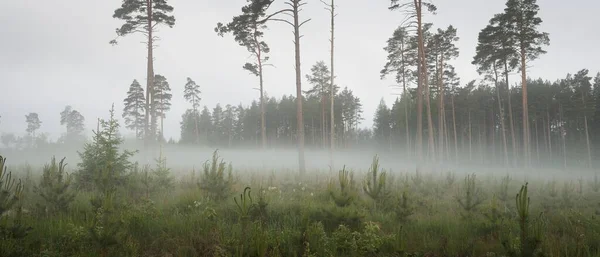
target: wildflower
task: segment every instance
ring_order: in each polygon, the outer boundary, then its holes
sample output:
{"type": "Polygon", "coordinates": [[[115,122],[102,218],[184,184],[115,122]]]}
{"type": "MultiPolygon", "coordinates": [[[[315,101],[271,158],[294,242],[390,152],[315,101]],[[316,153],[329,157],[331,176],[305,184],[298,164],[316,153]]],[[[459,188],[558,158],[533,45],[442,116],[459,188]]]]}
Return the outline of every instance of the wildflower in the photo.
{"type": "Polygon", "coordinates": [[[304,191],[305,191],[305,187],[302,187],[301,190],[304,191]]]}
{"type": "Polygon", "coordinates": [[[315,195],[311,192],[310,195],[311,197],[315,195]]]}

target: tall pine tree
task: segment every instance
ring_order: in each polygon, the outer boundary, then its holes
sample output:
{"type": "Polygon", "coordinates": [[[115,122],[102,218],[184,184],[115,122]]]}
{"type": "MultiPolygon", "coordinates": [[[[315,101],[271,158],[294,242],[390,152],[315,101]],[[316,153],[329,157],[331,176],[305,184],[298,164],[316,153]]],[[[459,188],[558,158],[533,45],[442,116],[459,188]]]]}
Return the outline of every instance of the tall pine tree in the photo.
{"type": "Polygon", "coordinates": [[[136,138],[142,139],[144,135],[144,131],[145,121],[144,119],[146,111],[145,101],[144,90],[137,80],[134,80],[130,86],[128,91],[127,96],[124,100],[124,107],[122,116],[125,120],[126,129],[127,128],[135,131],[136,138]]]}

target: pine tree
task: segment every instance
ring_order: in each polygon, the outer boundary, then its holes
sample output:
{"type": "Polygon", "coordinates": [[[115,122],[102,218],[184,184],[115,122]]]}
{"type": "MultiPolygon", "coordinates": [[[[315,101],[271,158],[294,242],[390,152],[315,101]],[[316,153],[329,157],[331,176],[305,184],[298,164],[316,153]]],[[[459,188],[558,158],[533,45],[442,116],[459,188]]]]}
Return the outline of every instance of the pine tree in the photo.
{"type": "MultiPolygon", "coordinates": [[[[151,92],[154,86],[154,71],[153,62],[154,60],[153,51],[155,47],[154,42],[157,38],[155,34],[156,30],[159,25],[165,25],[169,27],[173,27],[175,23],[175,17],[169,14],[173,12],[173,7],[167,4],[167,0],[123,0],[121,7],[114,11],[113,18],[121,19],[125,22],[121,27],[116,29],[117,36],[120,37],[136,33],[140,33],[146,37],[147,51],[147,74],[146,97],[146,108],[144,124],[144,134],[147,140],[145,140],[146,146],[152,136],[156,135],[155,126],[151,127],[150,124],[156,124],[150,121],[150,115],[155,112],[152,108],[151,92]]],[[[113,45],[117,43],[116,39],[109,41],[113,45]]]]}
{"type": "Polygon", "coordinates": [[[523,120],[523,135],[525,163],[528,166],[530,162],[530,134],[527,87],[527,63],[536,59],[542,54],[547,52],[541,47],[549,45],[550,42],[548,33],[538,31],[538,27],[542,24],[542,19],[538,17],[539,6],[537,5],[536,0],[507,0],[504,13],[497,15],[491,20],[507,30],[507,35],[513,44],[513,48],[519,55],[519,60],[521,73],[523,120]]]}
{"type": "Polygon", "coordinates": [[[125,120],[126,129],[127,128],[135,131],[136,138],[141,139],[144,137],[145,128],[144,130],[145,123],[144,116],[146,111],[145,102],[144,90],[137,80],[134,80],[130,86],[128,91],[127,96],[124,100],[124,107],[122,116],[125,120]]]}
{"type": "Polygon", "coordinates": [[[36,113],[29,113],[29,114],[25,116],[27,125],[26,131],[29,135],[33,142],[36,136],[35,132],[40,128],[42,123],[39,118],[39,115],[36,113]]]}
{"type": "Polygon", "coordinates": [[[51,160],[50,164],[46,164],[43,169],[43,173],[39,185],[34,187],[34,191],[44,200],[39,206],[42,210],[44,212],[51,215],[61,212],[67,212],[70,204],[74,199],[75,193],[69,190],[72,180],[72,178],[65,170],[66,165],[64,157],[58,164],[53,156],[51,160]]]}
{"type": "Polygon", "coordinates": [[[81,113],[76,110],[73,110],[71,106],[66,106],[64,110],[60,113],[61,117],[60,125],[66,125],[67,130],[65,138],[64,138],[66,142],[72,142],[76,141],[81,140],[83,136],[82,134],[85,129],[84,126],[85,119],[81,113]]]}
{"type": "MultiPolygon", "coordinates": [[[[199,90],[200,86],[196,84],[196,82],[192,80],[192,79],[188,77],[187,82],[184,88],[184,98],[189,102],[192,104],[192,110],[194,113],[193,117],[199,118],[199,115],[198,108],[200,105],[200,99],[201,101],[200,95],[201,91],[199,90]]],[[[194,123],[195,123],[195,142],[198,143],[200,139],[199,136],[198,119],[196,119],[194,123]]]]}
{"type": "MultiPolygon", "coordinates": [[[[166,112],[170,110],[171,104],[170,102],[172,98],[171,89],[165,77],[156,73],[154,80],[154,86],[151,97],[152,99],[152,106],[151,110],[153,110],[152,116],[153,118],[153,126],[156,127],[158,117],[160,117],[160,133],[155,136],[158,136],[161,142],[165,141],[164,140],[164,119],[166,116],[166,112]]],[[[153,131],[157,131],[154,128],[153,131]]]]}
{"type": "MultiPolygon", "coordinates": [[[[307,95],[315,97],[320,98],[321,108],[321,129],[323,141],[322,142],[324,147],[327,140],[327,136],[325,124],[326,124],[326,114],[325,112],[326,100],[331,93],[329,84],[331,80],[331,74],[328,67],[323,61],[320,61],[311,67],[311,74],[307,74],[306,77],[309,83],[313,85],[313,88],[305,92],[307,95]]],[[[334,86],[334,92],[335,90],[335,84],[334,86]]]]}
{"type": "Polygon", "coordinates": [[[263,30],[267,29],[266,23],[272,16],[266,17],[266,11],[274,0],[248,0],[248,5],[242,7],[242,14],[238,16],[233,17],[232,21],[225,25],[219,22],[215,30],[219,36],[223,36],[224,34],[231,33],[238,44],[247,48],[254,58],[254,62],[245,64],[243,68],[259,78],[260,103],[261,111],[261,138],[263,150],[266,147],[266,131],[265,108],[265,103],[263,82],[263,69],[269,59],[267,54],[271,51],[266,42],[262,40],[264,34],[263,30]]]}

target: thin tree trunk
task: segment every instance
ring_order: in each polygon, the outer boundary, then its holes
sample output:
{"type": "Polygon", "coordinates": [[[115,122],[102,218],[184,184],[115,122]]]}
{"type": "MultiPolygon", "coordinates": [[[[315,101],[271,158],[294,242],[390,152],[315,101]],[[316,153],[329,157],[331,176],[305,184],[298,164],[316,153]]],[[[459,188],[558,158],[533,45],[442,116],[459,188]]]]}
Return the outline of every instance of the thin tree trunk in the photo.
{"type": "Polygon", "coordinates": [[[424,84],[423,82],[426,92],[426,105],[427,109],[428,129],[428,140],[431,160],[434,161],[436,160],[435,147],[434,137],[433,124],[431,112],[430,90],[428,82],[427,70],[425,56],[425,52],[424,47],[422,48],[423,54],[423,60],[422,58],[423,66],[423,70],[424,84]]]}
{"type": "Polygon", "coordinates": [[[471,116],[471,112],[469,109],[468,114],[468,131],[469,149],[469,160],[472,161],[472,129],[471,116]]]}
{"type": "Polygon", "coordinates": [[[262,52],[258,38],[257,28],[255,23],[254,32],[254,40],[256,47],[255,46],[257,57],[258,68],[259,82],[260,98],[261,120],[261,137],[262,149],[266,149],[267,144],[266,137],[265,104],[264,103],[263,75],[262,52]]]}
{"type": "Polygon", "coordinates": [[[536,120],[534,120],[535,139],[536,143],[536,151],[537,163],[539,166],[540,162],[540,158],[539,145],[538,131],[538,127],[537,122],[538,124],[537,117],[536,120]]]}
{"type": "Polygon", "coordinates": [[[549,157],[552,161],[553,152],[552,149],[551,132],[551,124],[550,119],[549,112],[548,109],[546,113],[547,115],[547,125],[548,139],[549,157]]]}
{"type": "Polygon", "coordinates": [[[454,140],[455,156],[455,160],[458,164],[459,157],[458,159],[458,146],[457,135],[456,122],[455,107],[454,98],[454,94],[452,94],[452,114],[453,124],[454,140]]]}
{"type": "MultiPolygon", "coordinates": [[[[496,65],[494,62],[494,69],[495,81],[496,93],[499,111],[501,125],[503,145],[504,163],[505,166],[508,165],[508,150],[507,145],[506,130],[505,126],[504,113],[502,104],[502,100],[500,92],[500,88],[498,85],[498,75],[496,67],[496,65]]],[[[510,94],[510,92],[507,93],[510,94]]]]}
{"type": "Polygon", "coordinates": [[[199,113],[197,109],[198,108],[194,108],[195,124],[196,143],[197,144],[199,144],[200,141],[198,140],[200,139],[199,134],[199,113]]]}
{"type": "Polygon", "coordinates": [[[504,72],[506,84],[507,92],[509,120],[510,129],[512,144],[513,160],[513,164],[516,165],[518,153],[517,150],[517,145],[515,132],[514,125],[513,115],[512,104],[510,87],[509,80],[509,76],[507,60],[504,60],[504,72]]]}
{"type": "Polygon", "coordinates": [[[335,39],[334,35],[335,9],[334,0],[331,0],[331,37],[330,41],[331,45],[331,71],[330,94],[330,154],[330,169],[333,170],[335,169],[334,164],[334,156],[333,156],[335,145],[335,134],[334,103],[334,98],[335,94],[334,87],[334,75],[335,77],[334,68],[334,39],[335,39]]]}
{"type": "Polygon", "coordinates": [[[153,114],[153,107],[151,103],[153,92],[154,71],[153,70],[153,38],[152,23],[153,19],[152,6],[152,0],[146,0],[147,12],[148,34],[147,51],[147,75],[146,98],[145,123],[145,134],[144,147],[146,151],[149,145],[152,140],[151,135],[155,135],[154,127],[149,124],[153,124],[150,120],[150,115],[153,114]]]}
{"type": "Polygon", "coordinates": [[[422,25],[421,8],[421,0],[413,0],[414,2],[417,15],[418,56],[418,60],[419,64],[417,69],[418,71],[417,101],[417,117],[416,146],[418,157],[419,162],[423,162],[423,137],[422,133],[423,127],[422,123],[423,107],[423,89],[424,73],[422,69],[422,62],[424,61],[423,50],[424,46],[423,37],[422,25]]]}
{"type": "Polygon", "coordinates": [[[524,156],[525,160],[524,163],[527,168],[530,164],[530,144],[529,123],[527,93],[526,67],[526,58],[525,54],[526,54],[525,50],[523,46],[521,46],[521,52],[520,50],[521,60],[521,72],[522,88],[523,122],[523,130],[524,156]]]}
{"type": "Polygon", "coordinates": [[[562,105],[559,104],[559,111],[561,135],[562,140],[563,160],[563,167],[565,171],[567,168],[567,161],[566,144],[565,133],[563,121],[563,116],[562,105]]]}
{"type": "Polygon", "coordinates": [[[444,109],[444,88],[443,79],[444,61],[444,57],[443,52],[440,57],[440,63],[438,71],[438,87],[439,93],[438,102],[439,100],[438,106],[439,110],[438,117],[438,131],[439,137],[438,141],[440,161],[443,161],[444,151],[444,123],[443,119],[444,109]]]}
{"type": "Polygon", "coordinates": [[[297,105],[297,126],[298,132],[297,143],[299,159],[299,171],[303,176],[306,172],[305,164],[304,143],[304,130],[302,94],[301,79],[300,47],[300,27],[299,16],[300,0],[291,0],[292,4],[294,24],[294,31],[295,59],[296,83],[297,105]]]}
{"type": "Polygon", "coordinates": [[[402,39],[401,44],[401,71],[403,74],[402,78],[403,92],[404,103],[405,119],[406,144],[406,154],[410,159],[411,147],[410,137],[409,120],[409,112],[410,102],[409,104],[410,97],[406,89],[406,76],[404,76],[405,70],[404,39],[402,39]]]}
{"type": "Polygon", "coordinates": [[[588,127],[587,116],[585,113],[585,104],[586,104],[584,95],[582,90],[582,92],[581,92],[584,111],[583,109],[584,117],[584,122],[585,130],[586,142],[588,158],[588,168],[592,169],[592,158],[590,142],[589,135],[588,127]]]}

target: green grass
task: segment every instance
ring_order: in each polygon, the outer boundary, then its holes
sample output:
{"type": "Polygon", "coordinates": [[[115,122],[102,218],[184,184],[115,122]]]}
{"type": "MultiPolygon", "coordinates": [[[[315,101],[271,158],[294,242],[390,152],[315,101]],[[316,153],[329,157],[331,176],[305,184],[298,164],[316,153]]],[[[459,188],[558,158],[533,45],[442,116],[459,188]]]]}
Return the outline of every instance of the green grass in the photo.
{"type": "MultiPolygon", "coordinates": [[[[96,194],[92,192],[77,192],[68,209],[63,212],[48,214],[35,207],[43,200],[31,190],[25,190],[19,204],[24,212],[19,218],[14,210],[1,218],[3,228],[12,226],[17,220],[32,229],[22,238],[11,237],[6,231],[0,234],[0,256],[256,256],[509,256],[511,249],[521,249],[520,224],[515,198],[524,181],[511,180],[503,174],[491,175],[482,172],[468,177],[447,172],[433,174],[428,171],[387,172],[384,190],[374,199],[363,190],[363,182],[368,175],[364,172],[353,172],[352,182],[344,181],[346,196],[353,199],[337,205],[334,196],[341,196],[339,179],[344,179],[337,173],[311,171],[302,178],[294,171],[264,171],[236,170],[233,162],[233,178],[229,190],[218,189],[220,193],[229,192],[223,200],[200,188],[203,172],[170,171],[178,175],[173,181],[174,187],[168,190],[153,191],[148,199],[137,187],[124,185],[117,191],[117,200],[112,214],[106,214],[106,223],[95,223],[99,215],[90,201],[96,194]],[[114,239],[113,244],[93,238],[92,229],[105,230],[114,229],[110,237],[114,239]]],[[[549,256],[588,257],[600,256],[600,193],[594,190],[594,183],[530,180],[527,194],[530,200],[528,231],[539,228],[539,248],[535,256],[549,256]]],[[[37,184],[40,178],[34,166],[31,182],[37,184]]],[[[18,169],[13,174],[22,174],[18,169]]]]}

